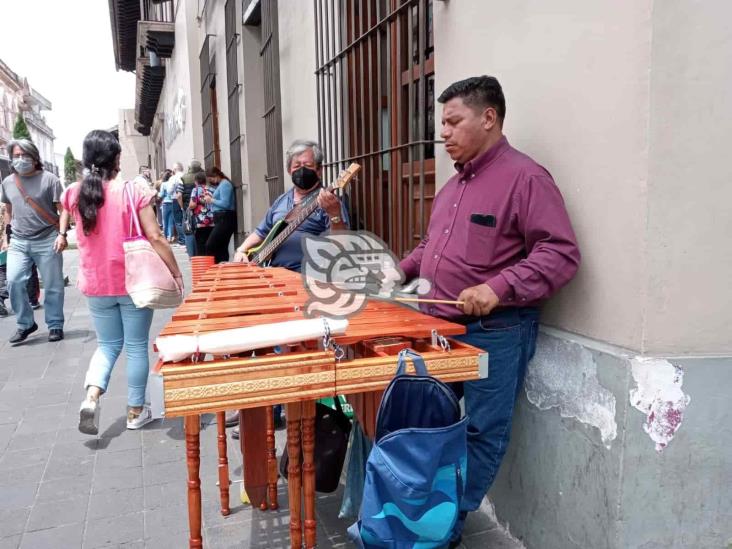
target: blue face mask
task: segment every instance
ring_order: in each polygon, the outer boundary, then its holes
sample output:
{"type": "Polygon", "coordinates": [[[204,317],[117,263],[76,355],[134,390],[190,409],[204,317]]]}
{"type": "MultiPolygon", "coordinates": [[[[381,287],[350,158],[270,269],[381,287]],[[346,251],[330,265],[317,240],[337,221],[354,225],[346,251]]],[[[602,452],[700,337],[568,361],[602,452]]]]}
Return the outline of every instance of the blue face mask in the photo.
{"type": "Polygon", "coordinates": [[[30,160],[23,158],[13,158],[12,163],[14,170],[23,176],[32,172],[34,168],[34,164],[32,160],[30,160]]]}

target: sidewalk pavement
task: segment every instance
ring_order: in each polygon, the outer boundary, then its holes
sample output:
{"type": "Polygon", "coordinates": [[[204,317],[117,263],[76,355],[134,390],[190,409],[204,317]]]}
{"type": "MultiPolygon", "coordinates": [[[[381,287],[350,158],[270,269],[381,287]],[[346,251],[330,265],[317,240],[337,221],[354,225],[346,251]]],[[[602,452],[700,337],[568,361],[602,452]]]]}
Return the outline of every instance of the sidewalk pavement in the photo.
{"type": "MultiPolygon", "coordinates": [[[[6,342],[15,330],[14,316],[0,319],[0,549],[143,548],[185,549],[188,545],[187,496],[184,432],[181,419],[157,421],[136,432],[125,430],[126,387],[124,354],[115,369],[108,392],[102,399],[100,435],[92,438],[77,431],[79,406],[84,396],[83,379],[90,358],[96,348],[94,332],[84,298],[73,285],[77,277],[78,253],[73,249],[65,253],[65,273],[71,277],[72,285],[65,290],[66,339],[58,343],[48,343],[42,308],[34,313],[40,329],[23,344],[13,347],[6,342]]],[[[228,454],[231,480],[231,516],[222,517],[218,507],[216,427],[213,416],[206,415],[201,433],[201,474],[203,501],[204,547],[208,549],[239,548],[289,548],[289,525],[285,481],[279,482],[280,511],[261,512],[241,503],[239,496],[242,472],[238,441],[229,440],[228,454]]],[[[334,494],[317,496],[318,547],[349,547],[345,532],[352,520],[338,518],[342,490],[334,494]]],[[[520,545],[513,541],[485,515],[474,514],[469,517],[464,540],[467,548],[517,549],[520,545]]],[[[153,323],[151,340],[170,317],[171,311],[156,311],[153,323]]],[[[183,247],[174,248],[189,284],[189,264],[183,247]]],[[[284,431],[277,432],[278,456],[285,443],[284,431]]]]}

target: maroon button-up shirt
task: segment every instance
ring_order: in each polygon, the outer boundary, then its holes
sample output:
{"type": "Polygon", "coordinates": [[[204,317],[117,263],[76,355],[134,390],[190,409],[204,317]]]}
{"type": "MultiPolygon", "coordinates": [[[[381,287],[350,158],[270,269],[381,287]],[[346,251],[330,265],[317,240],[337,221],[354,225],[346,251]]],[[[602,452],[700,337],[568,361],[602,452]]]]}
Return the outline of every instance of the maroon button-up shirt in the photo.
{"type": "MultiPolygon", "coordinates": [[[[400,264],[408,280],[419,275],[432,283],[432,291],[423,297],[455,301],[462,290],[486,282],[500,299],[499,307],[534,306],[549,297],[570,280],[576,272],[580,261],[580,254],[562,197],[550,174],[530,158],[509,145],[505,137],[483,154],[462,166],[455,164],[458,171],[435,196],[427,236],[400,264]]],[[[423,312],[448,319],[463,316],[456,306],[421,304],[423,312]]]]}

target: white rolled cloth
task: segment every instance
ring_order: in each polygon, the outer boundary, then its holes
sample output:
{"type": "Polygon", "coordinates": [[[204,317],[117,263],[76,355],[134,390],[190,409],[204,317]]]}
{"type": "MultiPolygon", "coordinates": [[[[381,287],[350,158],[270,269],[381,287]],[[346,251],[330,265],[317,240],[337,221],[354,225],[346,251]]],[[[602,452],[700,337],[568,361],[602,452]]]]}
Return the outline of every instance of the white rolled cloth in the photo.
{"type": "Polygon", "coordinates": [[[326,335],[326,329],[331,336],[344,334],[348,326],[348,319],[316,318],[258,325],[250,327],[208,332],[196,335],[183,335],[161,336],[155,339],[160,359],[164,362],[176,362],[190,357],[196,353],[208,353],[216,355],[234,354],[265,347],[270,347],[320,338],[326,335]]]}

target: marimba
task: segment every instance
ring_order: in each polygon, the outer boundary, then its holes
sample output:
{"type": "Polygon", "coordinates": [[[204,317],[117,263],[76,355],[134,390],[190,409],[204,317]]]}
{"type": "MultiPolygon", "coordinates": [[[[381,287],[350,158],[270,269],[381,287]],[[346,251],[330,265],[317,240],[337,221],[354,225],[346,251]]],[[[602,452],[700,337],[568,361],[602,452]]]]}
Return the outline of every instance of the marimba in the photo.
{"type": "MultiPolygon", "coordinates": [[[[162,377],[165,417],[184,417],[187,459],[190,548],[202,548],[201,524],[200,457],[200,414],[217,413],[218,424],[219,476],[222,514],[229,514],[229,482],[224,411],[239,408],[245,489],[251,502],[262,510],[277,509],[277,473],[272,405],[286,404],[291,548],[311,547],[316,545],[314,443],[315,399],[346,394],[367,434],[372,437],[376,412],[382,392],[395,373],[397,353],[407,347],[422,353],[431,375],[447,382],[477,379],[487,373],[487,353],[448,338],[465,332],[464,326],[427,316],[407,307],[383,301],[370,301],[360,312],[350,317],[346,333],[333,337],[335,350],[325,346],[323,340],[304,341],[277,349],[261,349],[235,357],[217,357],[202,361],[200,355],[181,362],[157,364],[157,373],[162,377]]],[[[303,319],[303,307],[308,298],[300,275],[282,268],[263,268],[240,264],[220,264],[203,271],[199,264],[192,291],[159,335],[191,334],[303,319]]]]}

